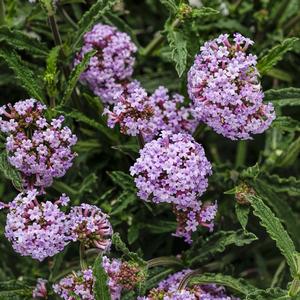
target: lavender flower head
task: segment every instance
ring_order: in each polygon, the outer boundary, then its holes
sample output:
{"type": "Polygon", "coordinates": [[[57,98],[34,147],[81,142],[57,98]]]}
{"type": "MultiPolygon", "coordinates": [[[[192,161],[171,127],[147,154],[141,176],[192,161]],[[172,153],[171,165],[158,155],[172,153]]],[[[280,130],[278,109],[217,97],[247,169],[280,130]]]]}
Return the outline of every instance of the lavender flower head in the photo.
{"type": "Polygon", "coordinates": [[[191,270],[187,269],[169,276],[168,278],[160,282],[157,288],[152,289],[147,297],[138,297],[138,300],[239,300],[238,298],[231,296],[227,295],[224,287],[213,284],[205,285],[196,285],[179,290],[178,288],[180,283],[184,276],[191,272],[191,270]]]}
{"type": "Polygon", "coordinates": [[[70,214],[69,213],[71,236],[73,241],[79,241],[84,244],[87,248],[91,247],[95,247],[100,249],[103,251],[107,251],[110,249],[111,243],[112,228],[107,215],[101,211],[101,209],[95,206],[87,204],[82,204],[79,206],[72,207],[70,214]]]}
{"type": "Polygon", "coordinates": [[[47,284],[47,280],[40,278],[37,280],[37,284],[34,290],[33,291],[32,295],[34,299],[47,299],[48,296],[46,284],[47,284]]]}
{"type": "Polygon", "coordinates": [[[85,300],[95,300],[93,293],[93,289],[94,281],[93,272],[91,268],[82,271],[74,272],[66,277],[62,279],[56,284],[53,285],[53,289],[55,293],[65,300],[73,300],[78,298],[85,300]]]}
{"type": "Polygon", "coordinates": [[[150,141],[162,131],[167,130],[171,131],[174,133],[192,133],[195,129],[197,124],[193,117],[193,109],[190,104],[188,107],[183,106],[184,97],[179,94],[170,95],[168,89],[162,86],[158,87],[149,98],[153,111],[153,117],[149,121],[148,128],[151,128],[153,132],[149,135],[145,135],[144,137],[146,141],[150,141]]]}
{"type": "Polygon", "coordinates": [[[74,64],[76,65],[81,62],[85,54],[93,50],[97,50],[96,55],[91,58],[87,69],[81,76],[81,81],[89,86],[97,96],[101,97],[103,102],[111,104],[115,103],[115,95],[123,92],[123,85],[132,74],[135,60],[133,55],[137,50],[129,35],[123,32],[119,32],[117,28],[109,25],[98,24],[93,27],[93,29],[84,35],[84,44],[81,50],[77,55],[74,64]]]}
{"type": "Polygon", "coordinates": [[[58,206],[65,205],[68,203],[69,198],[63,195],[54,203],[48,201],[39,203],[36,197],[38,194],[37,190],[32,190],[25,193],[20,193],[9,205],[9,211],[6,222],[5,231],[5,235],[12,244],[14,250],[23,256],[30,256],[35,259],[42,261],[46,258],[54,255],[62,251],[69,241],[69,236],[68,219],[67,215],[60,210],[58,206]]]}
{"type": "Polygon", "coordinates": [[[275,117],[274,109],[271,103],[267,104],[262,103],[263,94],[259,80],[259,75],[256,65],[257,63],[255,55],[247,54],[246,51],[253,43],[250,39],[243,37],[240,33],[235,33],[232,43],[229,40],[229,34],[224,34],[213,40],[207,42],[200,48],[201,52],[196,56],[195,61],[188,74],[188,88],[189,96],[194,101],[196,115],[199,120],[204,122],[218,133],[233,140],[240,139],[251,139],[252,134],[258,134],[263,132],[268,128],[275,117]]]}
{"type": "Polygon", "coordinates": [[[8,160],[13,166],[21,172],[25,187],[28,189],[36,188],[42,190],[52,184],[54,178],[62,177],[71,166],[73,160],[76,155],[71,148],[77,141],[76,136],[71,132],[70,128],[61,126],[64,120],[63,115],[48,122],[43,115],[43,111],[47,107],[34,99],[28,99],[15,103],[13,107],[11,104],[5,105],[0,108],[0,130],[8,135],[6,142],[6,149],[8,153],[8,160]]]}
{"type": "Polygon", "coordinates": [[[117,103],[113,107],[112,111],[106,108],[103,113],[108,115],[108,126],[112,128],[117,124],[121,125],[120,126],[120,131],[124,134],[135,136],[141,133],[146,134],[150,134],[154,131],[151,127],[151,121],[149,121],[153,115],[153,108],[150,103],[146,92],[140,85],[139,81],[133,81],[126,85],[126,89],[124,91],[120,96],[117,103]]]}
{"type": "Polygon", "coordinates": [[[150,200],[155,203],[160,203],[165,202],[174,204],[178,208],[183,209],[190,208],[194,208],[198,206],[196,199],[204,193],[208,185],[207,177],[211,174],[211,165],[207,159],[203,148],[200,144],[196,143],[191,135],[181,133],[177,134],[173,134],[164,130],[159,138],[146,144],[144,148],[140,150],[140,156],[130,170],[131,175],[135,177],[135,181],[138,191],[138,196],[145,201],[150,200]]]}

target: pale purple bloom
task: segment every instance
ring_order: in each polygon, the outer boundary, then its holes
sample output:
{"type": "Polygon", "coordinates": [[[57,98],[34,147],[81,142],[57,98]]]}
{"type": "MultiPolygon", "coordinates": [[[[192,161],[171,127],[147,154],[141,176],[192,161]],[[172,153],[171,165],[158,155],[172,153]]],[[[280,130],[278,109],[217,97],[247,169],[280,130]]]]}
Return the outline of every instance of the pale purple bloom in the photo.
{"type": "Polygon", "coordinates": [[[230,42],[228,34],[221,35],[214,40],[206,42],[201,48],[200,53],[196,56],[195,61],[188,74],[188,90],[190,98],[192,99],[195,107],[195,114],[198,119],[214,129],[218,133],[233,140],[240,139],[251,139],[252,134],[258,134],[263,132],[268,128],[275,117],[274,109],[271,103],[265,104],[262,102],[264,97],[259,80],[259,75],[256,65],[256,56],[245,53],[249,46],[254,43],[250,40],[237,33],[234,36],[233,42],[230,42]]]}
{"type": "Polygon", "coordinates": [[[33,291],[32,295],[34,299],[47,299],[48,296],[46,284],[47,284],[47,280],[40,278],[37,280],[37,284],[34,290],[33,291]]]}
{"type": "Polygon", "coordinates": [[[84,36],[84,43],[82,49],[76,56],[74,64],[76,65],[81,62],[85,54],[93,50],[97,50],[97,53],[91,58],[87,69],[81,74],[81,81],[89,86],[97,96],[101,98],[103,102],[111,104],[115,103],[116,95],[119,95],[123,93],[123,86],[131,76],[133,72],[133,66],[136,58],[133,55],[137,50],[129,35],[123,32],[119,32],[117,28],[112,26],[100,24],[96,24],[91,31],[87,32],[84,36]]]}

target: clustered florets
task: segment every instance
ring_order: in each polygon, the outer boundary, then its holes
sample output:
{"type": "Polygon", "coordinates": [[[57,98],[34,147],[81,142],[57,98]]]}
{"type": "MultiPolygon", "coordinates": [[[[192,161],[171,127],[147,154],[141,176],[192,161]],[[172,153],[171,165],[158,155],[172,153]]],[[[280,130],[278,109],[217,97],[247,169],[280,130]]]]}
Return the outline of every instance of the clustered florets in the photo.
{"type": "Polygon", "coordinates": [[[198,201],[198,197],[206,190],[208,183],[207,177],[211,174],[211,165],[205,155],[203,147],[194,140],[191,135],[179,133],[180,134],[173,134],[164,130],[159,138],[148,143],[140,151],[140,156],[130,170],[131,175],[135,177],[135,181],[138,191],[138,195],[141,199],[155,203],[171,203],[174,207],[176,211],[183,211],[184,216],[189,211],[188,217],[186,219],[189,230],[182,232],[182,225],[176,234],[185,236],[188,241],[190,236],[186,232],[195,231],[194,226],[188,225],[191,221],[200,224],[202,223],[200,214],[204,211],[201,208],[201,202],[198,201]],[[195,215],[192,219],[192,211],[195,215]]]}
{"type": "Polygon", "coordinates": [[[47,285],[47,280],[40,278],[38,278],[36,286],[33,291],[32,293],[32,297],[35,299],[47,299],[48,295],[47,288],[46,283],[47,285]]]}
{"type": "Polygon", "coordinates": [[[42,190],[51,185],[54,178],[62,177],[72,165],[73,160],[76,155],[71,148],[78,140],[68,127],[61,127],[65,117],[61,116],[48,122],[43,115],[46,106],[33,99],[16,102],[13,106],[11,104],[5,105],[0,108],[0,127],[1,131],[8,135],[6,142],[6,147],[8,154],[8,160],[15,168],[21,172],[26,189],[36,188],[42,190]]]}
{"type": "Polygon", "coordinates": [[[149,293],[147,297],[138,297],[138,300],[238,300],[240,299],[227,295],[224,287],[213,284],[207,285],[196,285],[179,290],[178,288],[180,283],[184,276],[191,272],[191,270],[187,269],[171,275],[166,279],[160,282],[157,288],[152,289],[149,293]]]}
{"type": "Polygon", "coordinates": [[[70,232],[68,226],[68,218],[66,214],[59,209],[59,205],[66,205],[69,199],[64,194],[55,204],[49,201],[43,202],[38,202],[37,197],[38,193],[35,189],[18,195],[9,205],[9,211],[7,215],[7,219],[5,229],[5,235],[12,244],[15,251],[23,256],[29,256],[40,261],[44,260],[46,257],[50,257],[62,251],[69,241],[70,232]]]}
{"type": "MultiPolygon", "coordinates": [[[[108,284],[112,300],[120,300],[121,296],[122,290],[133,290],[140,281],[144,279],[138,266],[115,258],[110,259],[104,255],[102,265],[108,276],[108,284]]],[[[91,268],[86,268],[88,269],[74,273],[60,280],[59,283],[53,285],[54,292],[66,300],[73,300],[75,295],[81,299],[90,300],[94,300],[93,292],[94,280],[93,273],[91,268]]]]}
{"type": "Polygon", "coordinates": [[[103,251],[107,251],[110,249],[111,243],[112,228],[110,223],[108,220],[109,217],[101,211],[101,209],[93,205],[85,204],[81,204],[80,206],[76,206],[72,208],[70,214],[69,213],[71,238],[75,241],[79,241],[84,244],[87,248],[94,247],[101,249],[103,251]]]}
{"type": "Polygon", "coordinates": [[[256,68],[256,56],[245,53],[249,46],[254,42],[238,33],[234,35],[233,42],[229,42],[229,34],[224,34],[213,40],[205,43],[201,48],[201,52],[196,56],[194,64],[191,68],[188,75],[188,90],[190,97],[194,103],[197,118],[211,127],[218,133],[230,139],[250,139],[252,134],[262,133],[268,128],[275,117],[274,110],[272,104],[262,104],[263,94],[258,78],[259,74],[256,68]]]}
{"type": "Polygon", "coordinates": [[[96,24],[92,30],[84,35],[84,44],[81,50],[77,55],[75,61],[75,65],[81,61],[86,53],[96,49],[97,51],[96,55],[91,58],[87,70],[81,74],[81,81],[87,84],[95,94],[101,98],[104,103],[114,104],[120,95],[123,93],[124,85],[131,76],[133,72],[133,67],[135,60],[133,54],[136,52],[137,48],[126,33],[120,32],[115,27],[101,24],[96,24]]]}

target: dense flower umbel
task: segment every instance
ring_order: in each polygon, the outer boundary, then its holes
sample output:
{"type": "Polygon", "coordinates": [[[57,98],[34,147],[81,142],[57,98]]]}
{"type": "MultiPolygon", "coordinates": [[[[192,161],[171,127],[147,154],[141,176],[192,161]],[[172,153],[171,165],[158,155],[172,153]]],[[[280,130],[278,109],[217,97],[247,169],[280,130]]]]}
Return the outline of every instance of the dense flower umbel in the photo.
{"type": "Polygon", "coordinates": [[[43,202],[38,202],[37,197],[38,193],[36,190],[32,190],[25,193],[20,193],[9,205],[9,212],[7,215],[5,230],[5,235],[12,244],[15,251],[23,256],[29,256],[40,261],[52,256],[62,251],[69,241],[69,235],[68,218],[66,214],[62,212],[59,208],[60,205],[66,205],[70,199],[63,194],[55,203],[49,201],[43,202]]]}
{"type": "MultiPolygon", "coordinates": [[[[120,300],[122,290],[132,290],[140,281],[144,279],[138,267],[132,264],[116,259],[110,259],[105,256],[104,255],[102,265],[108,276],[108,284],[112,300],[120,300]]],[[[82,299],[90,300],[94,300],[93,292],[94,280],[92,269],[89,268],[83,271],[75,272],[64,278],[57,284],[53,285],[54,292],[66,300],[75,300],[74,294],[82,299]]]]}
{"type": "Polygon", "coordinates": [[[195,61],[188,74],[188,92],[195,105],[195,111],[199,120],[204,122],[211,127],[218,133],[233,140],[238,139],[250,139],[252,134],[262,133],[269,127],[275,116],[273,107],[271,103],[267,104],[262,104],[263,94],[259,80],[259,74],[256,68],[256,56],[246,53],[248,46],[254,43],[250,40],[237,33],[235,34],[232,42],[229,41],[229,35],[224,34],[211,41],[206,42],[201,48],[201,52],[196,56],[195,61]]]}
{"type": "Polygon", "coordinates": [[[37,284],[34,290],[33,291],[32,295],[34,299],[47,299],[48,296],[46,284],[47,282],[47,280],[40,278],[37,280],[37,284]]]}
{"type": "Polygon", "coordinates": [[[138,297],[138,300],[238,300],[238,298],[232,297],[227,295],[224,287],[213,284],[207,285],[195,285],[192,287],[186,287],[185,289],[179,290],[178,289],[179,284],[183,277],[192,271],[187,269],[169,276],[168,278],[159,283],[158,287],[151,290],[147,297],[138,297]]]}
{"type": "Polygon", "coordinates": [[[138,81],[133,81],[127,84],[123,94],[119,97],[118,101],[114,106],[111,112],[107,107],[103,113],[108,115],[108,126],[112,128],[117,124],[120,124],[120,129],[122,133],[134,136],[138,135],[140,133],[146,134],[151,134],[154,130],[149,126],[154,125],[149,121],[152,117],[154,112],[146,92],[141,86],[138,81]]]}
{"type": "Polygon", "coordinates": [[[93,291],[94,279],[92,270],[93,269],[89,268],[82,271],[74,272],[68,276],[60,280],[59,283],[53,285],[53,289],[55,293],[59,295],[62,299],[67,300],[83,299],[84,300],[94,300],[93,291]]]}
{"type": "Polygon", "coordinates": [[[170,95],[168,89],[160,85],[149,98],[150,105],[152,106],[153,112],[153,116],[148,123],[148,127],[152,129],[152,133],[144,136],[145,140],[149,141],[159,134],[162,130],[169,130],[174,133],[178,133],[182,132],[191,133],[195,130],[197,124],[193,117],[193,109],[190,105],[186,107],[183,107],[184,97],[179,94],[170,95]]]}
{"type": "Polygon", "coordinates": [[[43,111],[46,107],[34,99],[29,99],[15,103],[13,107],[11,104],[5,105],[0,108],[0,127],[1,131],[7,134],[6,146],[9,162],[21,172],[23,178],[24,184],[27,189],[36,188],[42,189],[51,185],[54,177],[62,177],[72,165],[72,162],[76,154],[72,152],[71,147],[76,143],[77,139],[68,127],[61,127],[65,117],[61,116],[56,119],[52,119],[49,124],[43,115],[43,111]]]}
{"type": "Polygon", "coordinates": [[[171,132],[163,131],[159,138],[146,144],[144,148],[140,150],[140,156],[130,170],[131,175],[135,177],[135,182],[138,189],[138,196],[145,201],[150,200],[155,203],[160,203],[165,202],[174,204],[179,209],[193,208],[198,207],[197,197],[202,195],[206,189],[208,184],[207,178],[211,173],[211,165],[205,155],[203,147],[195,141],[191,135],[187,134],[172,134],[171,132]]]}
{"type": "Polygon", "coordinates": [[[81,82],[88,84],[95,94],[101,97],[103,102],[112,104],[115,103],[115,98],[123,92],[123,86],[127,79],[132,75],[135,59],[133,55],[137,49],[128,34],[118,31],[116,27],[100,24],[96,24],[92,30],[84,35],[84,44],[79,54],[77,54],[75,61],[75,65],[81,61],[86,53],[96,49],[97,51],[96,55],[91,58],[87,69],[81,76],[81,82]]]}
{"type": "Polygon", "coordinates": [[[107,215],[101,211],[101,209],[95,206],[87,204],[82,204],[79,206],[72,207],[70,214],[69,213],[71,236],[73,241],[79,241],[84,244],[87,248],[94,247],[101,249],[103,251],[107,251],[110,249],[111,243],[112,228],[107,215]]]}

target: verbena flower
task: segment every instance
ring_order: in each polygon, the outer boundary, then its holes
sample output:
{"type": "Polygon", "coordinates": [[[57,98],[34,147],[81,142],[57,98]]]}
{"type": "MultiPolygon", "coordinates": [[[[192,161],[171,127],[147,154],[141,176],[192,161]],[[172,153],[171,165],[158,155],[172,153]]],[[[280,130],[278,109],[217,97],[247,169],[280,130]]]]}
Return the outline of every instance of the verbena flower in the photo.
{"type": "Polygon", "coordinates": [[[200,144],[196,143],[192,136],[188,134],[173,134],[164,130],[159,138],[148,143],[140,151],[140,156],[130,170],[131,175],[134,176],[135,183],[138,190],[138,196],[143,200],[155,203],[171,203],[176,214],[182,213],[185,217],[184,222],[182,217],[177,232],[177,236],[184,236],[190,243],[190,233],[196,230],[197,225],[206,225],[211,224],[211,219],[204,222],[204,211],[201,203],[198,199],[204,192],[207,188],[208,182],[207,176],[211,175],[211,164],[207,159],[203,148],[200,144]]]}
{"type": "Polygon", "coordinates": [[[61,126],[64,120],[63,116],[53,119],[49,123],[44,117],[43,112],[47,107],[34,99],[28,99],[16,103],[12,106],[11,104],[5,105],[0,108],[0,127],[1,131],[7,134],[6,147],[9,162],[17,169],[21,172],[25,187],[28,189],[35,188],[42,190],[52,184],[54,178],[62,177],[72,165],[73,160],[76,155],[71,148],[77,141],[76,136],[71,132],[70,128],[61,126]]]}
{"type": "Polygon", "coordinates": [[[109,108],[106,108],[103,113],[108,115],[108,126],[112,128],[117,124],[120,126],[120,131],[124,134],[135,136],[140,133],[147,134],[151,134],[154,130],[150,128],[151,122],[149,121],[152,117],[154,112],[148,98],[147,92],[143,89],[138,81],[133,81],[126,85],[126,87],[111,111],[109,108]]]}
{"type": "Polygon", "coordinates": [[[162,131],[167,130],[171,131],[174,133],[182,133],[180,132],[192,133],[195,129],[197,124],[193,117],[193,107],[190,105],[185,107],[183,104],[185,98],[181,95],[176,93],[171,96],[167,88],[161,86],[155,90],[153,94],[149,97],[149,101],[153,111],[153,116],[149,120],[148,124],[148,128],[152,131],[150,134],[144,134],[145,141],[150,141],[162,131]]]}
{"type": "Polygon", "coordinates": [[[244,37],[237,32],[234,36],[233,41],[229,41],[229,34],[222,34],[217,38],[207,42],[201,47],[200,52],[196,57],[195,61],[188,74],[188,90],[190,97],[194,103],[196,115],[199,120],[204,122],[218,133],[233,140],[238,139],[250,139],[253,134],[258,134],[263,132],[268,128],[275,117],[274,109],[271,103],[267,104],[262,103],[263,94],[259,80],[259,75],[256,65],[257,63],[255,55],[247,54],[246,51],[253,42],[249,39],[244,37]]]}
{"type": "Polygon", "coordinates": [[[151,290],[150,291],[147,297],[138,297],[138,300],[238,300],[238,298],[231,296],[227,295],[226,291],[224,287],[213,284],[205,285],[196,285],[179,290],[178,288],[181,281],[191,270],[187,269],[171,275],[166,279],[162,281],[158,285],[158,287],[151,290]]]}
{"type": "Polygon", "coordinates": [[[137,50],[129,35],[123,32],[119,32],[117,28],[109,25],[98,24],[93,27],[93,29],[84,35],[84,43],[81,50],[77,55],[75,61],[75,65],[81,62],[85,54],[93,50],[97,50],[97,53],[92,57],[86,70],[81,76],[81,81],[89,86],[97,96],[101,98],[103,102],[112,104],[115,103],[116,96],[122,94],[123,90],[123,86],[133,73],[133,67],[135,60],[134,54],[137,50]]]}
{"type": "Polygon", "coordinates": [[[60,210],[59,206],[67,203],[65,194],[55,203],[48,201],[44,202],[40,202],[36,199],[38,194],[37,190],[32,190],[25,193],[20,193],[9,205],[9,211],[7,215],[5,230],[5,235],[12,244],[12,246],[15,251],[23,256],[29,256],[40,261],[52,256],[62,251],[69,241],[69,224],[67,215],[60,210]]]}
{"type": "Polygon", "coordinates": [[[37,283],[35,289],[33,291],[32,295],[34,299],[47,299],[48,295],[46,284],[47,284],[47,280],[40,278],[37,281],[37,283]]]}
{"type": "Polygon", "coordinates": [[[101,211],[101,209],[93,205],[86,204],[82,204],[79,206],[72,207],[69,215],[70,221],[70,226],[71,236],[73,241],[79,241],[84,244],[87,248],[94,247],[101,249],[103,251],[107,251],[110,249],[111,243],[112,228],[107,215],[101,211]]]}

